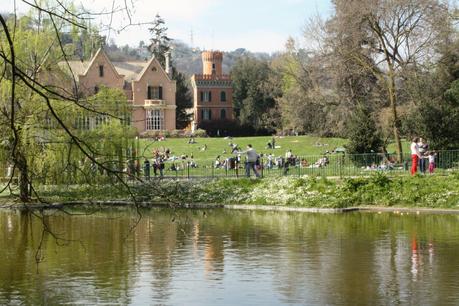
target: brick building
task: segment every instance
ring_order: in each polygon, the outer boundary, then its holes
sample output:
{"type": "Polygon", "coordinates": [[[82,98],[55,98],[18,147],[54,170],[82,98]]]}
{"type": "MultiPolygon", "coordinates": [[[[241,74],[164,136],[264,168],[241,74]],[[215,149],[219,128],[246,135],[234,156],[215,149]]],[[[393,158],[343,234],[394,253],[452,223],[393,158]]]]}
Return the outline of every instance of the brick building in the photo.
{"type": "MultiPolygon", "coordinates": [[[[162,67],[157,60],[153,57],[148,61],[138,61],[116,62],[109,59],[105,51],[101,47],[89,62],[75,61],[69,62],[72,71],[75,78],[78,82],[80,92],[87,96],[94,94],[103,86],[111,88],[118,88],[124,91],[131,106],[132,114],[132,125],[137,129],[140,134],[150,131],[161,131],[166,130],[170,131],[176,129],[176,83],[171,78],[171,67],[169,67],[169,56],[167,56],[166,67],[162,67]]],[[[66,64],[62,63],[63,68],[66,64]]]]}
{"type": "Polygon", "coordinates": [[[202,123],[213,121],[225,121],[234,119],[232,94],[233,92],[231,79],[229,75],[224,75],[222,69],[223,53],[219,51],[204,51],[202,54],[203,69],[202,74],[194,74],[191,79],[193,91],[193,116],[192,129],[201,127],[202,123]]]}

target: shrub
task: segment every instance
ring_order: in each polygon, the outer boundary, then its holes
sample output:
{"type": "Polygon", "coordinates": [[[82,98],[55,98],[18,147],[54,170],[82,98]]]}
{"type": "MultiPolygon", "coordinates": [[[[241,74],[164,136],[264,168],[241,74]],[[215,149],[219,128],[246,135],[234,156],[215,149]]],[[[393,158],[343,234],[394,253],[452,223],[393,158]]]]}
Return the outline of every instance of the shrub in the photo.
{"type": "Polygon", "coordinates": [[[191,134],[195,137],[207,137],[207,133],[206,130],[202,129],[198,129],[196,130],[191,134]]]}

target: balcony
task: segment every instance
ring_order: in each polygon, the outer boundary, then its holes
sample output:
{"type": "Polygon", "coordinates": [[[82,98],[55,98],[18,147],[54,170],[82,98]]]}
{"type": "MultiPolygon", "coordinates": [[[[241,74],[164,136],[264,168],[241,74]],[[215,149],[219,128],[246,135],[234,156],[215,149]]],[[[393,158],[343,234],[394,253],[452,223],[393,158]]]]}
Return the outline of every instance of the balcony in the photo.
{"type": "Polygon", "coordinates": [[[167,105],[166,101],[165,100],[153,99],[148,99],[144,101],[144,106],[145,108],[149,108],[162,107],[167,105]]]}

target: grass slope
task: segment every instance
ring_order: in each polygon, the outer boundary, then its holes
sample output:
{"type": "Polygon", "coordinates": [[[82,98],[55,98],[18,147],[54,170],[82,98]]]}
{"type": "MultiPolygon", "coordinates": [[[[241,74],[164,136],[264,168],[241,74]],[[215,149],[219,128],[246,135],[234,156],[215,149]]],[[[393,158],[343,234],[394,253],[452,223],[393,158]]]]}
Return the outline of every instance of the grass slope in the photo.
{"type": "Polygon", "coordinates": [[[276,147],[280,145],[280,148],[270,150],[266,148],[267,143],[271,141],[272,137],[242,137],[230,139],[218,138],[196,138],[196,144],[188,144],[188,138],[170,138],[162,142],[157,142],[142,139],[140,146],[144,156],[151,157],[154,150],[158,149],[162,151],[169,148],[174,156],[186,155],[191,156],[192,153],[195,160],[199,161],[206,160],[213,160],[219,155],[222,157],[230,157],[231,149],[229,145],[230,142],[236,143],[240,148],[245,149],[247,144],[251,144],[258,153],[272,153],[276,156],[284,156],[287,150],[291,149],[293,154],[302,156],[323,154],[327,150],[331,151],[336,147],[342,147],[348,140],[337,138],[324,138],[308,136],[298,136],[276,137],[276,147]],[[207,150],[202,152],[201,148],[207,144],[207,150]],[[323,146],[316,146],[319,142],[323,146]],[[226,150],[227,154],[223,154],[224,150],[226,150]]]}
{"type": "MultiPolygon", "coordinates": [[[[194,156],[195,161],[213,160],[219,155],[223,158],[230,157],[231,150],[229,144],[231,141],[237,144],[240,148],[245,149],[247,144],[251,144],[259,154],[264,153],[266,154],[271,153],[277,156],[284,156],[286,151],[291,149],[294,155],[305,156],[316,155],[320,155],[327,151],[331,151],[337,147],[342,147],[346,144],[348,140],[340,138],[328,138],[309,136],[296,136],[276,137],[276,147],[281,147],[276,149],[266,149],[267,143],[271,141],[272,136],[261,136],[259,137],[238,137],[231,140],[222,138],[196,138],[196,144],[188,144],[188,138],[169,138],[164,141],[159,142],[143,139],[140,140],[140,145],[142,156],[151,158],[156,149],[163,151],[167,148],[171,149],[171,154],[178,157],[182,155],[194,156]],[[207,150],[203,151],[200,149],[207,144],[207,150]],[[224,150],[226,150],[227,154],[223,154],[224,150]]],[[[409,149],[409,143],[405,141],[403,144],[404,153],[409,149]]],[[[388,148],[389,152],[395,151],[395,147],[392,143],[388,148]]]]}

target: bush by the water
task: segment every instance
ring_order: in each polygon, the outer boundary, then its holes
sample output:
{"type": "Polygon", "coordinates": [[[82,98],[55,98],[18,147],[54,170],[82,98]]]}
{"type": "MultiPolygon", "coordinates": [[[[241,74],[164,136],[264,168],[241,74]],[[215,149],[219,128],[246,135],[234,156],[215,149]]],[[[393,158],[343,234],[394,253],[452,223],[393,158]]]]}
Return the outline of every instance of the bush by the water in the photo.
{"type": "MultiPolygon", "coordinates": [[[[358,206],[386,206],[407,207],[458,208],[459,202],[459,175],[437,176],[391,177],[378,173],[369,177],[350,178],[342,180],[331,180],[320,177],[289,177],[257,179],[224,179],[204,181],[199,180],[191,181],[156,180],[144,185],[136,185],[131,188],[138,200],[161,203],[187,204],[192,203],[227,204],[256,204],[304,207],[338,208],[358,206]]],[[[60,201],[80,199],[103,200],[124,199],[129,200],[128,194],[115,187],[100,187],[95,191],[86,185],[83,191],[76,188],[70,190],[57,187],[43,191],[44,198],[48,200],[60,201]]]]}

